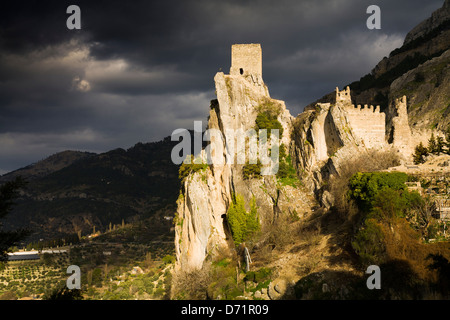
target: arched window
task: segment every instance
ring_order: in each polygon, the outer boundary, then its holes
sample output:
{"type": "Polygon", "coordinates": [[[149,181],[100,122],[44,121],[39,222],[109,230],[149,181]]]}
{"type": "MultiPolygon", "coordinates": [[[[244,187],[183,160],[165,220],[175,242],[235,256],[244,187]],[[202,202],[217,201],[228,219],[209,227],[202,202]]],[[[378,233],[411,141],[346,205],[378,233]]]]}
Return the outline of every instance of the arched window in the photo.
{"type": "Polygon", "coordinates": [[[240,73],[242,76],[244,72],[243,68],[240,68],[240,73]]]}

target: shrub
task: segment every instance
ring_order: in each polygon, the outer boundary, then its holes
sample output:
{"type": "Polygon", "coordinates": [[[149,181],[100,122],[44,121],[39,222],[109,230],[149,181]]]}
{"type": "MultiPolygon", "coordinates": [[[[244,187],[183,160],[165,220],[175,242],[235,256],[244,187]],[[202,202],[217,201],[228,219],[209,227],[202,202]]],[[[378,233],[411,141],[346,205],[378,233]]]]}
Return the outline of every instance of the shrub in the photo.
{"type": "Polygon", "coordinates": [[[279,166],[278,171],[276,175],[279,182],[283,185],[289,185],[295,187],[299,186],[300,182],[298,178],[297,173],[292,163],[291,156],[286,153],[285,146],[281,143],[279,150],[279,166]]]}
{"type": "Polygon", "coordinates": [[[208,164],[202,163],[194,163],[194,157],[195,156],[191,155],[191,162],[190,164],[182,163],[179,169],[179,179],[180,181],[184,181],[184,179],[192,173],[194,173],[198,171],[203,171],[207,169],[208,168],[208,164]]]}
{"type": "Polygon", "coordinates": [[[271,100],[268,99],[263,102],[256,108],[258,113],[255,122],[256,123],[255,130],[257,131],[260,129],[268,129],[268,138],[271,133],[271,129],[279,129],[279,136],[281,137],[283,133],[283,128],[281,124],[277,119],[281,112],[281,108],[279,104],[277,104],[271,100]]]}
{"type": "Polygon", "coordinates": [[[261,169],[262,165],[260,161],[258,160],[257,164],[245,164],[243,167],[243,178],[246,180],[253,178],[260,178],[261,176],[261,169]]]}
{"type": "Polygon", "coordinates": [[[174,256],[170,255],[166,255],[166,256],[162,258],[162,262],[167,265],[168,264],[176,263],[175,262],[176,258],[174,256]]]}
{"type": "Polygon", "coordinates": [[[262,112],[257,115],[255,122],[256,122],[256,128],[255,126],[256,131],[260,130],[261,129],[267,129],[267,136],[269,137],[272,129],[278,129],[279,131],[279,137],[281,137],[283,133],[283,128],[280,122],[278,121],[277,116],[272,114],[268,112],[262,112]]]}

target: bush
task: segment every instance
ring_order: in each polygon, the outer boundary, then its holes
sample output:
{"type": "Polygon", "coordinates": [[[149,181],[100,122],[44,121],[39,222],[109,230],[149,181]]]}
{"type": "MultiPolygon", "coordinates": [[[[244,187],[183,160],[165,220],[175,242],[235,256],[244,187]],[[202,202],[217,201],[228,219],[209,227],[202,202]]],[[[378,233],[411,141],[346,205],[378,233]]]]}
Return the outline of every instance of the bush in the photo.
{"type": "Polygon", "coordinates": [[[257,164],[245,164],[243,167],[243,178],[246,180],[253,178],[260,178],[261,176],[261,169],[262,165],[260,161],[258,160],[257,164]]]}
{"type": "Polygon", "coordinates": [[[264,267],[256,271],[251,271],[247,272],[245,277],[244,278],[245,281],[252,281],[256,283],[259,283],[267,280],[270,279],[271,273],[272,275],[272,270],[269,268],[264,268],[264,267]]]}
{"type": "Polygon", "coordinates": [[[258,113],[255,122],[256,123],[255,130],[257,131],[260,129],[268,129],[268,138],[271,133],[271,129],[279,129],[279,136],[281,137],[283,133],[283,128],[281,124],[277,119],[281,112],[281,108],[279,104],[277,104],[271,100],[268,99],[262,103],[256,108],[258,113]]]}
{"type": "Polygon", "coordinates": [[[295,187],[299,186],[300,182],[298,178],[297,173],[292,163],[291,156],[286,153],[285,146],[281,143],[279,150],[279,166],[278,171],[276,175],[279,181],[283,185],[289,185],[295,187]]]}
{"type": "Polygon", "coordinates": [[[272,114],[268,112],[262,112],[257,115],[255,122],[256,122],[256,131],[257,131],[261,129],[267,129],[267,137],[269,137],[272,129],[278,129],[279,131],[279,137],[281,137],[283,133],[283,128],[280,122],[278,121],[277,116],[272,114]]]}
{"type": "Polygon", "coordinates": [[[203,171],[207,169],[208,168],[208,164],[200,163],[194,163],[194,157],[195,156],[191,155],[191,162],[190,164],[182,163],[179,169],[179,179],[180,181],[184,181],[184,179],[192,173],[194,173],[198,171],[203,171]]]}

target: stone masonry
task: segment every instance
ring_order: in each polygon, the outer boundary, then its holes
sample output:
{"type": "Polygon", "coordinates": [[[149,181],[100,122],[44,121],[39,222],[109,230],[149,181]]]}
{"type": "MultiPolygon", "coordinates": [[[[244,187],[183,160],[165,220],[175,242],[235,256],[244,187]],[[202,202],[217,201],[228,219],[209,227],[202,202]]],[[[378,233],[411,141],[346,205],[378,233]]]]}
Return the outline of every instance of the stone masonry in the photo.
{"type": "Polygon", "coordinates": [[[234,76],[239,75],[243,76],[248,79],[257,84],[262,84],[262,50],[260,44],[233,44],[232,47],[232,58],[230,71],[230,75],[234,76]]]}
{"type": "Polygon", "coordinates": [[[353,135],[358,143],[362,144],[368,148],[383,148],[386,144],[385,132],[386,122],[386,114],[380,111],[380,106],[364,105],[365,106],[358,105],[355,107],[351,100],[350,88],[348,87],[342,91],[336,88],[336,104],[341,106],[341,107],[345,112],[346,118],[352,130],[353,135]]]}

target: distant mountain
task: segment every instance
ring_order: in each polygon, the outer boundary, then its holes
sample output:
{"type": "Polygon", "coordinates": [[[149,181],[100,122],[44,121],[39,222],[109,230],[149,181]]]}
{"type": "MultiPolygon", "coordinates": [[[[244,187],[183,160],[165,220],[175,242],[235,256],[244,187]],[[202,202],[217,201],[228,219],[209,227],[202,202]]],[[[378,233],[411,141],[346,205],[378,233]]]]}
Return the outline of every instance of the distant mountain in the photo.
{"type": "Polygon", "coordinates": [[[166,216],[173,216],[175,209],[175,203],[179,193],[178,166],[171,162],[171,151],[176,142],[172,142],[169,136],[161,141],[150,143],[139,143],[127,150],[117,149],[105,153],[97,154],[81,152],[65,151],[51,156],[37,163],[15,171],[0,178],[0,183],[21,175],[30,182],[12,211],[3,222],[6,229],[31,228],[34,232],[30,240],[60,238],[79,232],[83,235],[90,233],[95,229],[102,232],[117,224],[144,221],[151,219],[150,225],[146,226],[148,233],[156,236],[170,236],[171,223],[166,216]]]}
{"type": "Polygon", "coordinates": [[[22,176],[24,178],[29,181],[42,177],[54,172],[62,169],[66,167],[79,160],[95,155],[95,153],[75,151],[71,151],[67,151],[59,152],[47,158],[25,167],[8,173],[0,177],[0,184],[8,181],[12,180],[18,176],[22,176]]]}
{"type": "MultiPolygon", "coordinates": [[[[446,130],[449,124],[450,102],[450,74],[448,54],[450,47],[450,0],[446,0],[443,6],[434,12],[431,17],[420,23],[408,33],[402,46],[392,51],[388,57],[384,57],[374,68],[370,73],[349,84],[352,94],[352,98],[355,104],[365,104],[380,105],[382,111],[386,111],[393,100],[401,95],[406,95],[408,100],[408,113],[412,115],[409,120],[413,129],[431,129],[446,130]]],[[[328,102],[334,99],[334,91],[307,106],[307,110],[313,108],[317,102],[328,102]]]]}

